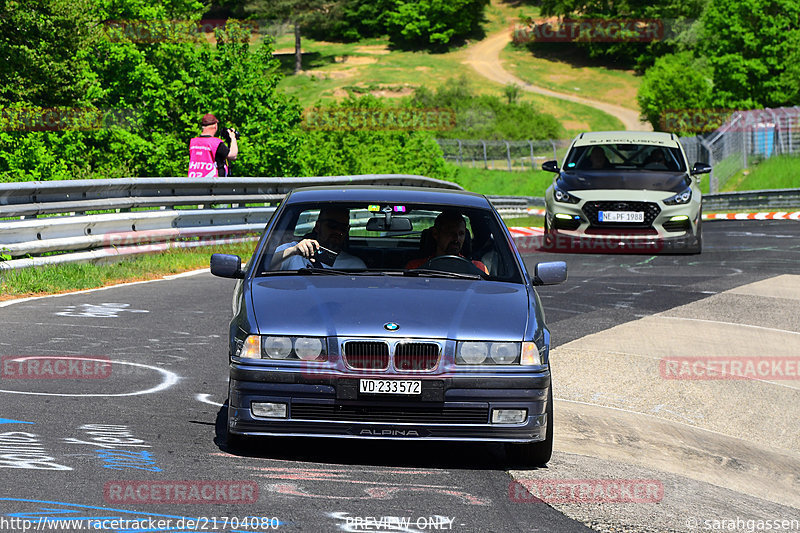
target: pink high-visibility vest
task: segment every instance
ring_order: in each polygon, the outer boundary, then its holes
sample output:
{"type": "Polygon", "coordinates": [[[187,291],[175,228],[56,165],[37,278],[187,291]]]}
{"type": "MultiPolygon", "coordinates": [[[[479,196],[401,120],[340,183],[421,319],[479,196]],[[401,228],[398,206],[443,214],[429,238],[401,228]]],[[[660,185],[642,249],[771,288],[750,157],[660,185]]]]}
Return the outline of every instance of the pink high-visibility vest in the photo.
{"type": "Polygon", "coordinates": [[[215,160],[215,156],[217,148],[223,141],[215,137],[196,137],[191,139],[189,148],[190,150],[190,160],[188,174],[188,178],[199,177],[218,177],[219,175],[215,160]]]}

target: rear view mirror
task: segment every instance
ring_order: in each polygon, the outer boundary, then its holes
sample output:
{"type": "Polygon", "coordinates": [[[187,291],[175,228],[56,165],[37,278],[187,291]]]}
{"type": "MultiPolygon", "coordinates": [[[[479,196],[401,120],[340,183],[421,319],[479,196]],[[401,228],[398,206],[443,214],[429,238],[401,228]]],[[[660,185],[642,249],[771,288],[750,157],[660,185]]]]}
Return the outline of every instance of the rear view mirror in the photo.
{"type": "Polygon", "coordinates": [[[532,281],[534,285],[553,285],[561,283],[567,280],[567,266],[565,262],[561,261],[556,261],[554,262],[549,262],[537,263],[534,268],[534,277],[532,281]]]}
{"type": "Polygon", "coordinates": [[[216,253],[211,255],[210,266],[211,273],[216,276],[228,278],[244,278],[244,273],[241,268],[241,258],[236,255],[222,254],[216,253]]]}
{"type": "Polygon", "coordinates": [[[542,170],[543,170],[556,173],[560,171],[560,170],[557,165],[557,161],[553,160],[549,161],[547,161],[543,162],[541,166],[542,170]]]}
{"type": "Polygon", "coordinates": [[[412,224],[409,218],[396,216],[390,217],[379,216],[377,217],[373,217],[368,220],[366,226],[366,231],[378,231],[401,232],[408,232],[412,230],[412,224]]]}
{"type": "Polygon", "coordinates": [[[691,175],[696,175],[709,173],[712,171],[712,167],[705,163],[700,162],[696,162],[691,170],[691,175]]]}

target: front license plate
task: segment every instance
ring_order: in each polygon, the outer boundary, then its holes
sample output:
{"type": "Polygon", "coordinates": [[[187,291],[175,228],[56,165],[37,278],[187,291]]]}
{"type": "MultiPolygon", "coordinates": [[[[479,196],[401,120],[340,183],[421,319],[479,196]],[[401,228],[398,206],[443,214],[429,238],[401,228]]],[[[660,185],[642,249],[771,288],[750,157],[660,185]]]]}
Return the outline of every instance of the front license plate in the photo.
{"type": "Polygon", "coordinates": [[[601,222],[630,222],[639,223],[644,222],[644,212],[616,211],[599,211],[598,216],[598,220],[601,222]]]}
{"type": "Polygon", "coordinates": [[[417,395],[421,394],[421,381],[417,380],[396,380],[374,379],[359,379],[359,392],[370,394],[390,394],[417,395]]]}

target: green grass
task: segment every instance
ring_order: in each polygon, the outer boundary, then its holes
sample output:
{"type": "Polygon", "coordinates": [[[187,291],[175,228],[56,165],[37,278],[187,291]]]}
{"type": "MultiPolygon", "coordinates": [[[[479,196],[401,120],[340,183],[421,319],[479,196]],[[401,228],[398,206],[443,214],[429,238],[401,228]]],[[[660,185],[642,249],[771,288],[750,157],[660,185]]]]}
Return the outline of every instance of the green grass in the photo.
{"type": "Polygon", "coordinates": [[[468,191],[490,195],[527,196],[543,196],[545,190],[552,182],[554,174],[540,170],[516,171],[490,170],[479,168],[463,167],[448,163],[448,167],[453,168],[456,176],[451,180],[460,185],[468,191]]]}
{"type": "MultiPolygon", "coordinates": [[[[318,41],[308,38],[302,39],[304,73],[294,75],[293,38],[286,36],[278,39],[275,44],[284,77],[279,84],[279,89],[297,98],[303,108],[309,108],[318,103],[332,103],[348,96],[370,93],[391,99],[408,96],[418,87],[438,88],[449,80],[465,76],[472,84],[477,94],[490,94],[503,97],[504,85],[487,80],[463,62],[467,57],[467,44],[446,53],[433,54],[422,51],[390,50],[388,38],[370,39],[352,43],[335,43],[318,41]]],[[[569,138],[585,130],[612,130],[623,129],[622,123],[617,119],[599,110],[579,104],[523,91],[520,100],[532,103],[541,112],[551,114],[565,126],[569,138]]],[[[501,26],[508,27],[505,22],[487,26],[493,31],[501,26]]],[[[509,9],[506,5],[503,12],[508,13],[509,9]]]]}
{"type": "Polygon", "coordinates": [[[510,44],[502,51],[500,56],[507,70],[524,80],[539,86],[559,92],[618,105],[632,109],[638,109],[636,97],[641,80],[632,70],[612,69],[585,63],[585,59],[566,52],[558,54],[550,52],[547,56],[534,54],[526,48],[510,44]]]}
{"type": "Polygon", "coordinates": [[[0,274],[0,300],[36,295],[40,295],[95,288],[118,283],[151,279],[208,267],[211,253],[230,253],[239,255],[246,262],[254,250],[255,242],[205,247],[192,249],[176,248],[163,253],[136,257],[105,265],[93,264],[66,264],[27,268],[7,271],[0,274]]]}
{"type": "Polygon", "coordinates": [[[760,190],[771,189],[794,188],[800,187],[800,156],[775,156],[764,160],[750,168],[739,171],[729,178],[721,188],[722,192],[731,191],[760,190]]]}
{"type": "Polygon", "coordinates": [[[544,223],[544,216],[532,215],[531,216],[519,217],[512,217],[504,218],[505,225],[509,227],[513,226],[522,227],[543,227],[544,223]]]}

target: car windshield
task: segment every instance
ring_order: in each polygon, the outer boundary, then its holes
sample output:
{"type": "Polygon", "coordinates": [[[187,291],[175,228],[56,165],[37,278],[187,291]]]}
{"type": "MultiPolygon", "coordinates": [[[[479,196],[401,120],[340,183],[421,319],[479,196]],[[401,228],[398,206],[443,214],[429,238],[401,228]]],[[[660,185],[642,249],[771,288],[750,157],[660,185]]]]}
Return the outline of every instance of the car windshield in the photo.
{"type": "Polygon", "coordinates": [[[320,274],[424,276],[480,279],[498,281],[521,282],[522,276],[500,220],[492,210],[429,204],[403,205],[388,203],[364,204],[360,203],[329,202],[289,204],[280,211],[260,249],[258,275],[303,275],[320,274]],[[314,240],[315,253],[302,252],[303,245],[314,240]]]}
{"type": "Polygon", "coordinates": [[[661,172],[686,172],[686,166],[679,148],[650,144],[597,144],[576,146],[570,151],[564,166],[564,171],[587,170],[631,170],[661,172]]]}

